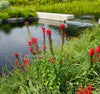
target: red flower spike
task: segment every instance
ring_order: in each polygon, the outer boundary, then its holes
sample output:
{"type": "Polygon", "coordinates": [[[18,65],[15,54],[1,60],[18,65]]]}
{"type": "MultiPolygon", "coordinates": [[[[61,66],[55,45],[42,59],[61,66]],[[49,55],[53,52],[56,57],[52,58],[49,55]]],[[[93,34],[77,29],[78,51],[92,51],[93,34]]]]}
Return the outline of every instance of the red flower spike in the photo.
{"type": "Polygon", "coordinates": [[[98,51],[100,54],[100,46],[98,46],[98,51]]]}
{"type": "Polygon", "coordinates": [[[46,46],[43,46],[43,51],[47,50],[46,49],[46,46]]]}
{"type": "Polygon", "coordinates": [[[30,51],[32,54],[33,50],[33,47],[30,47],[30,51]]]}
{"type": "Polygon", "coordinates": [[[3,73],[3,76],[6,76],[6,73],[3,73]]]}
{"type": "Polygon", "coordinates": [[[18,66],[18,61],[15,61],[15,67],[18,66]]]}
{"type": "Polygon", "coordinates": [[[60,28],[63,32],[65,30],[65,26],[66,25],[62,24],[61,23],[60,28]]]}
{"type": "Polygon", "coordinates": [[[15,53],[14,56],[18,56],[18,53],[15,53]]]}
{"type": "Polygon", "coordinates": [[[22,62],[25,64],[30,61],[28,60],[30,59],[26,59],[22,62]]]}
{"type": "Polygon", "coordinates": [[[41,52],[39,51],[37,52],[41,54],[41,52]]]}
{"type": "Polygon", "coordinates": [[[60,61],[60,63],[63,63],[63,61],[60,61]]]}
{"type": "Polygon", "coordinates": [[[31,41],[28,41],[28,45],[31,46],[31,41]]]}
{"type": "Polygon", "coordinates": [[[21,56],[24,57],[24,55],[21,56]]]}
{"type": "Polygon", "coordinates": [[[65,32],[64,36],[68,35],[66,34],[65,32]]]}
{"type": "Polygon", "coordinates": [[[40,59],[42,59],[42,57],[37,57],[40,59]]]}
{"type": "Polygon", "coordinates": [[[48,30],[46,31],[47,35],[51,35],[51,30],[48,30]]]}
{"type": "Polygon", "coordinates": [[[53,61],[50,57],[49,61],[52,63],[53,63],[53,61]]]}
{"type": "Polygon", "coordinates": [[[22,65],[21,68],[22,69],[25,67],[22,65]]]}
{"type": "Polygon", "coordinates": [[[79,37],[78,37],[79,39],[81,38],[79,37]]]}
{"type": "Polygon", "coordinates": [[[46,28],[44,27],[42,27],[43,33],[45,32],[46,28]]]}
{"type": "Polygon", "coordinates": [[[90,55],[92,57],[95,53],[95,51],[93,47],[90,51],[89,57],[90,55]]]}
{"type": "Polygon", "coordinates": [[[30,23],[27,21],[26,20],[25,25],[28,25],[30,23]]]}
{"type": "Polygon", "coordinates": [[[37,44],[37,38],[32,37],[31,42],[35,44],[37,44]]]}

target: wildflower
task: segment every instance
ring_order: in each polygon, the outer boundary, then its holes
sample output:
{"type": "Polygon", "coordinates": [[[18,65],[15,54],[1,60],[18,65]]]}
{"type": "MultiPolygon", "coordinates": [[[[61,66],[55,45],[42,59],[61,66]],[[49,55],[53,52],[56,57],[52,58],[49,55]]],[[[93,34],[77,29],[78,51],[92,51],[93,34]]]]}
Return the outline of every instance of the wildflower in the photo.
{"type": "Polygon", "coordinates": [[[42,59],[42,57],[37,57],[40,59],[42,59]]]}
{"type": "Polygon", "coordinates": [[[45,27],[42,27],[43,33],[45,32],[45,27]]]}
{"type": "Polygon", "coordinates": [[[31,42],[35,44],[37,44],[37,38],[32,37],[31,42]]]}
{"type": "Polygon", "coordinates": [[[30,59],[26,59],[22,62],[25,64],[30,61],[28,60],[30,59]]]}
{"type": "Polygon", "coordinates": [[[52,63],[53,63],[53,61],[50,57],[49,61],[52,63]]]}
{"type": "Polygon", "coordinates": [[[66,25],[62,24],[61,23],[60,28],[63,32],[65,30],[65,26],[66,25]]]}
{"type": "Polygon", "coordinates": [[[31,46],[31,41],[28,41],[28,45],[31,46]]]}
{"type": "Polygon", "coordinates": [[[30,52],[33,53],[33,47],[30,47],[30,52]]]}
{"type": "Polygon", "coordinates": [[[60,63],[63,63],[63,61],[60,61],[60,63]]]}
{"type": "Polygon", "coordinates": [[[4,78],[6,75],[6,73],[3,73],[4,78]]]}
{"type": "Polygon", "coordinates": [[[45,51],[46,47],[47,46],[43,46],[43,51],[45,51]]]}
{"type": "Polygon", "coordinates": [[[21,56],[24,57],[24,55],[21,56]]]}
{"type": "Polygon", "coordinates": [[[90,55],[92,57],[95,53],[95,51],[93,47],[90,51],[89,57],[90,55]]]}
{"type": "Polygon", "coordinates": [[[41,52],[39,51],[37,52],[41,54],[41,52]]]}
{"type": "Polygon", "coordinates": [[[98,51],[100,54],[100,46],[98,46],[98,51]]]}
{"type": "Polygon", "coordinates": [[[15,67],[18,66],[18,61],[15,61],[15,67]]]}
{"type": "Polygon", "coordinates": [[[22,65],[21,68],[22,69],[25,67],[22,65]]]}
{"type": "Polygon", "coordinates": [[[25,25],[28,25],[30,23],[27,21],[26,20],[25,25]]]}
{"type": "Polygon", "coordinates": [[[66,34],[65,32],[64,36],[68,35],[66,34]]]}
{"type": "Polygon", "coordinates": [[[15,53],[14,56],[18,56],[18,53],[15,53]]]}
{"type": "Polygon", "coordinates": [[[47,35],[51,35],[51,30],[48,30],[46,31],[47,35]]]}
{"type": "Polygon", "coordinates": [[[79,39],[81,38],[79,37],[78,37],[79,39]]]}

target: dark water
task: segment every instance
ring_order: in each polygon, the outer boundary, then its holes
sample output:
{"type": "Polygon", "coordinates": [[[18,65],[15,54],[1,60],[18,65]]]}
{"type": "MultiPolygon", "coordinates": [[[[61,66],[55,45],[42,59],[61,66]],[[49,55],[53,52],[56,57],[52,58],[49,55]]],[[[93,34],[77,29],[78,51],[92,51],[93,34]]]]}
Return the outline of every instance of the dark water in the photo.
{"type": "MultiPolygon", "coordinates": [[[[5,68],[4,67],[4,65],[7,65],[12,66],[14,64],[15,60],[14,53],[16,53],[16,51],[19,55],[20,57],[22,54],[26,55],[30,55],[28,43],[26,43],[30,40],[29,39],[26,27],[25,27],[24,23],[20,23],[22,24],[6,24],[0,25],[0,73],[1,71],[1,67],[5,68]]],[[[42,48],[43,42],[43,36],[42,29],[40,28],[45,27],[46,29],[50,29],[52,32],[52,36],[53,40],[57,43],[60,43],[61,41],[61,36],[60,29],[59,25],[63,23],[61,23],[53,25],[52,21],[51,24],[48,25],[47,23],[35,22],[34,22],[30,24],[29,27],[31,34],[31,36],[36,38],[38,39],[38,43],[40,47],[41,48],[42,48]]],[[[70,26],[69,25],[67,29],[66,27],[66,30],[67,36],[77,36],[75,37],[79,36],[81,30],[76,28],[77,27],[70,26]]],[[[46,40],[48,40],[47,38],[46,36],[46,40]]]]}

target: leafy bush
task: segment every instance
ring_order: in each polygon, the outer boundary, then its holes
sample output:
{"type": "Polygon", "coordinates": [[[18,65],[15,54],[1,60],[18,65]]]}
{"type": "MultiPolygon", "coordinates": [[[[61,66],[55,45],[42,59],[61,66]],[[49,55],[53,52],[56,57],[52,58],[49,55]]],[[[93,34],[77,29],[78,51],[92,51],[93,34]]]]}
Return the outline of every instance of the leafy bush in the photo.
{"type": "Polygon", "coordinates": [[[4,0],[2,1],[0,1],[0,10],[3,10],[9,8],[10,5],[8,1],[4,0]]]}

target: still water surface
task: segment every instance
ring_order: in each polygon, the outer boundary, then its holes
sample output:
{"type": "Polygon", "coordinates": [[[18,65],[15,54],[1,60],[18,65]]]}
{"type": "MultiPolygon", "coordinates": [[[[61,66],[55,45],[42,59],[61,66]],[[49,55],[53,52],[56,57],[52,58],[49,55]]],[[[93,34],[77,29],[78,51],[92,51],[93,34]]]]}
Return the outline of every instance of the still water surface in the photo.
{"type": "MultiPolygon", "coordinates": [[[[11,66],[13,63],[14,65],[15,60],[14,53],[16,53],[16,52],[21,56],[22,54],[26,55],[30,55],[28,43],[26,43],[30,40],[29,39],[26,27],[25,27],[24,23],[20,23],[22,24],[8,24],[0,25],[0,70],[2,66],[3,68],[5,64],[11,66]]],[[[61,39],[61,35],[59,25],[63,23],[59,22],[55,22],[57,23],[51,22],[46,22],[46,23],[40,22],[36,22],[34,23],[33,21],[33,23],[29,25],[30,33],[31,31],[31,36],[36,38],[38,39],[38,43],[40,47],[41,48],[42,48],[43,42],[43,36],[42,29],[40,28],[45,27],[46,29],[50,29],[52,32],[52,36],[53,40],[57,43],[60,43],[61,39]],[[48,23],[52,23],[50,24],[46,24],[48,23]],[[58,23],[60,24],[57,24],[58,23]]],[[[79,31],[81,31],[76,28],[77,27],[68,26],[68,28],[66,28],[66,32],[68,36],[77,36],[79,35],[79,31]]],[[[47,36],[46,39],[47,40],[48,40],[47,36]]]]}

